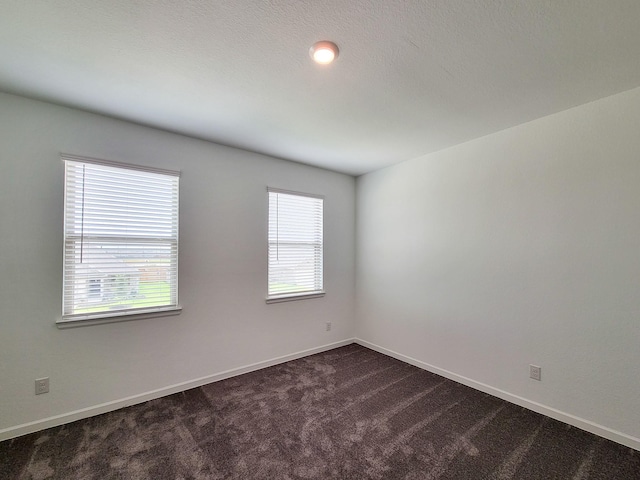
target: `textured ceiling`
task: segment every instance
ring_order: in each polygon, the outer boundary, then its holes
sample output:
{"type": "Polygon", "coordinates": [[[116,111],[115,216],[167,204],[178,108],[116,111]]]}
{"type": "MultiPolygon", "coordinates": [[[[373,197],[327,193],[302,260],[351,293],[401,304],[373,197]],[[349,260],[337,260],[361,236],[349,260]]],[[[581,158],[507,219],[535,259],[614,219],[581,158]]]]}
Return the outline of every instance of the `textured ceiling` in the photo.
{"type": "Polygon", "coordinates": [[[55,0],[0,0],[0,90],[52,101],[259,152],[357,175],[434,151],[640,85],[640,1],[636,0],[342,0],[55,0]],[[312,63],[307,51],[314,42],[326,39],[336,42],[341,50],[338,60],[328,67],[312,63]]]}

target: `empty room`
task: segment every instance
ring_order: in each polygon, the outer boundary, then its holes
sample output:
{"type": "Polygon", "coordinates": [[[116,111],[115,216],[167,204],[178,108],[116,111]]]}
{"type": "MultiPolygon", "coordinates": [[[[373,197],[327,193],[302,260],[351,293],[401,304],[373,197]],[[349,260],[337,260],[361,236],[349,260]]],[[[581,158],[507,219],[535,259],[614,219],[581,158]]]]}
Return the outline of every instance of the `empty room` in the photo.
{"type": "Polygon", "coordinates": [[[207,0],[0,0],[0,479],[449,479],[640,480],[640,3],[636,0],[409,0],[405,1],[207,0]]]}

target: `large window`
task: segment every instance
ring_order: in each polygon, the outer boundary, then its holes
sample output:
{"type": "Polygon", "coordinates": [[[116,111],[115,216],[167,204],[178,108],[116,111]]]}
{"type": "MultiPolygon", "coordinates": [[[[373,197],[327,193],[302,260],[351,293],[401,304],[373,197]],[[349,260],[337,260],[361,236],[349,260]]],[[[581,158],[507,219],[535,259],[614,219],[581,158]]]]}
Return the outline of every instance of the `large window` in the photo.
{"type": "Polygon", "coordinates": [[[61,323],[69,323],[112,318],[119,319],[125,315],[144,314],[150,315],[178,311],[178,227],[179,173],[112,163],[63,155],[65,165],[64,273],[63,284],[63,311],[61,323]]]}
{"type": "Polygon", "coordinates": [[[268,293],[267,302],[285,301],[324,295],[323,284],[323,198],[318,196],[290,192],[269,188],[268,257],[268,293]]]}

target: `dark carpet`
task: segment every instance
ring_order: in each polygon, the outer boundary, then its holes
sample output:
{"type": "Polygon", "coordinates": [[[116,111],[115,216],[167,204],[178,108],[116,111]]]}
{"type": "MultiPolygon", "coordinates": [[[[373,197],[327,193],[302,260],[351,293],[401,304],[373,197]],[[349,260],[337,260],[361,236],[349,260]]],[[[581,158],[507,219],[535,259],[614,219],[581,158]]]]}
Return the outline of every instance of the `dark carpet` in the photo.
{"type": "Polygon", "coordinates": [[[0,443],[0,479],[443,479],[520,479],[625,480],[640,479],[640,452],[627,448],[443,378],[354,344],[149,402],[0,443]]]}

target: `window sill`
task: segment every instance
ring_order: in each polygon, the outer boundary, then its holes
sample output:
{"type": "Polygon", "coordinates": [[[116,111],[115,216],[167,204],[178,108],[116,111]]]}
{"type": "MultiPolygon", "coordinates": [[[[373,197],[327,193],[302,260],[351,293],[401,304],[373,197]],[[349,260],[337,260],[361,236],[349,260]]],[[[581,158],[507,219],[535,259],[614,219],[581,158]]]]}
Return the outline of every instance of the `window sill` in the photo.
{"type": "Polygon", "coordinates": [[[135,320],[168,316],[179,315],[182,310],[181,306],[174,307],[170,307],[157,309],[142,309],[137,312],[120,312],[114,313],[104,312],[89,314],[84,314],[64,316],[56,321],[57,328],[62,329],[103,324],[135,320]]]}
{"type": "Polygon", "coordinates": [[[323,290],[322,292],[318,292],[298,294],[288,294],[284,295],[267,297],[266,302],[267,304],[278,303],[293,301],[311,299],[316,298],[320,298],[325,296],[325,292],[323,290]]]}

